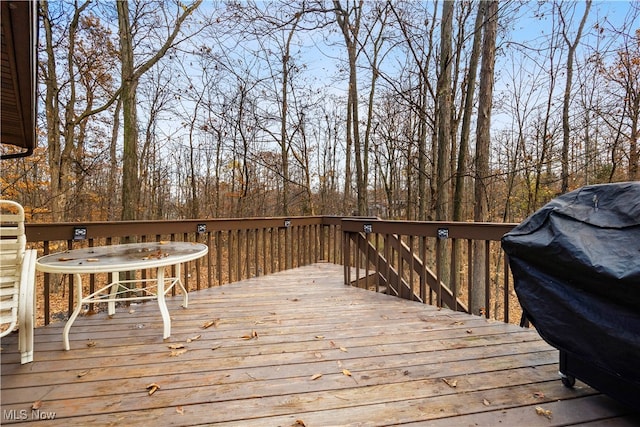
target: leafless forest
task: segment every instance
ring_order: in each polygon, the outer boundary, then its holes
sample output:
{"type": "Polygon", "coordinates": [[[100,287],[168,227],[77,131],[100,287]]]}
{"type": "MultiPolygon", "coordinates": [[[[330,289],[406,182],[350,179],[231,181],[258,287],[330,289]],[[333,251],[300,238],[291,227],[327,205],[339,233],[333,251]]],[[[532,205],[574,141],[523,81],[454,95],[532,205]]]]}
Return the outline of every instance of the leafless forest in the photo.
{"type": "Polygon", "coordinates": [[[26,205],[31,222],[312,215],[377,215],[384,218],[420,220],[519,221],[558,194],[589,184],[639,179],[640,55],[640,7],[637,2],[553,1],[539,2],[302,0],[251,2],[184,0],[94,1],[40,0],[38,147],[31,158],[3,161],[0,182],[2,196],[26,205]]]}

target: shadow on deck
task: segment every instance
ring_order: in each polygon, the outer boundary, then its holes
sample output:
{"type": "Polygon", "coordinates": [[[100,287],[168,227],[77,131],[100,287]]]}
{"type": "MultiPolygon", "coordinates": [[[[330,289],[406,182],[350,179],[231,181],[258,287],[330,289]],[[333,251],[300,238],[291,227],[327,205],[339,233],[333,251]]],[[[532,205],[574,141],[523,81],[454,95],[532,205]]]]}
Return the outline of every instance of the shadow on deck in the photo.
{"type": "Polygon", "coordinates": [[[389,425],[406,424],[443,426],[492,425],[639,425],[640,417],[579,381],[574,389],[565,389],[558,377],[558,352],[541,340],[535,331],[342,285],[342,266],[321,263],[192,293],[188,310],[180,308],[181,297],[167,300],[173,320],[172,337],[163,342],[161,316],[154,302],[119,310],[110,320],[105,313],[79,318],[70,331],[71,351],[62,350],[62,322],[36,329],[34,363],[20,366],[16,333],[2,340],[2,424],[14,422],[27,425],[36,418],[56,417],[48,425],[210,425],[267,426],[389,425]],[[150,396],[146,386],[156,383],[159,389],[150,396]]]}

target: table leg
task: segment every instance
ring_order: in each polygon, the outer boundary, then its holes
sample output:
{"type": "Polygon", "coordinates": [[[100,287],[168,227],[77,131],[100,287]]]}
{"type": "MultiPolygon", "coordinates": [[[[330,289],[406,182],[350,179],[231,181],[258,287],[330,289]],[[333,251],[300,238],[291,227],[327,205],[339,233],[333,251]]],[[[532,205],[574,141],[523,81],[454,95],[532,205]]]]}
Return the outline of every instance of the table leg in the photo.
{"type": "Polygon", "coordinates": [[[109,300],[107,304],[108,306],[108,315],[112,317],[115,313],[115,298],[119,289],[120,285],[119,280],[119,272],[114,272],[110,274],[110,279],[112,284],[110,288],[109,300]]]}
{"type": "Polygon", "coordinates": [[[177,264],[176,267],[176,273],[177,283],[180,288],[182,292],[183,298],[183,305],[182,303],[183,308],[188,308],[188,293],[181,279],[181,264],[177,264]]]}
{"type": "Polygon", "coordinates": [[[76,293],[77,295],[76,306],[74,310],[69,319],[65,325],[63,331],[63,341],[65,350],[70,350],[69,339],[68,337],[70,328],[79,314],[82,308],[83,299],[82,296],[82,282],[80,274],[75,274],[76,284],[76,293]]]}
{"type": "Polygon", "coordinates": [[[163,339],[169,338],[171,334],[171,320],[168,309],[166,304],[165,295],[165,286],[164,271],[164,267],[158,267],[157,272],[156,278],[157,282],[157,298],[160,311],[162,316],[164,328],[163,339]]]}

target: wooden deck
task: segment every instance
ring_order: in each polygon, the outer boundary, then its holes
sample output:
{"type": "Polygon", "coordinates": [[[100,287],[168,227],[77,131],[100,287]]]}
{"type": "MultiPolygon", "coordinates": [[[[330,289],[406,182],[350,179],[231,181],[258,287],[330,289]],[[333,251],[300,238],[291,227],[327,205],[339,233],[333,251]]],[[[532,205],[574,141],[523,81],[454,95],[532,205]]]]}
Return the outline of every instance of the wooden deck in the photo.
{"type": "Polygon", "coordinates": [[[163,342],[161,317],[154,302],[120,309],[111,320],[104,313],[78,319],[70,331],[71,351],[62,350],[61,323],[37,329],[34,363],[20,366],[15,333],[2,340],[2,424],[31,425],[34,417],[56,417],[46,425],[125,425],[129,426],[206,425],[264,426],[395,425],[472,426],[639,425],[640,419],[623,406],[579,382],[573,390],[563,387],[558,377],[558,352],[542,341],[537,332],[342,285],[342,266],[321,263],[189,294],[189,309],[181,309],[179,297],[168,301],[173,320],[172,337],[163,342]],[[160,388],[150,396],[147,386],[155,382],[160,388]],[[548,411],[549,418],[536,412],[548,411]],[[206,322],[216,323],[204,330],[206,322]]]}

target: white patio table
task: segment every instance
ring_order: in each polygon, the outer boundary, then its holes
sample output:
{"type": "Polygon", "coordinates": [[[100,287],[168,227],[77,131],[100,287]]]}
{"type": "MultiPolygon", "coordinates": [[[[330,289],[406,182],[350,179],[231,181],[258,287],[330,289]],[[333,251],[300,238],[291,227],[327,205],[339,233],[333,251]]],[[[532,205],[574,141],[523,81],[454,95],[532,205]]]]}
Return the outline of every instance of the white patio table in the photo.
{"type": "Polygon", "coordinates": [[[136,301],[157,299],[164,325],[163,338],[171,337],[171,320],[164,296],[176,286],[181,289],[183,296],[183,307],[188,307],[188,294],[180,278],[180,264],[205,256],[208,252],[208,248],[205,244],[186,242],[153,242],[151,243],[137,243],[92,247],[49,254],[38,259],[36,263],[36,270],[51,273],[73,274],[75,278],[76,296],[76,306],[63,330],[63,338],[65,351],[70,349],[68,334],[71,327],[85,304],[91,303],[108,302],[108,315],[114,315],[116,301],[136,301]],[[94,273],[111,273],[111,283],[84,297],[81,275],[94,273]],[[120,272],[150,269],[156,268],[156,277],[147,279],[120,280],[120,272]],[[176,266],[175,277],[165,277],[165,269],[169,266],[176,266]],[[127,283],[141,283],[142,287],[127,287],[127,283]]]}

